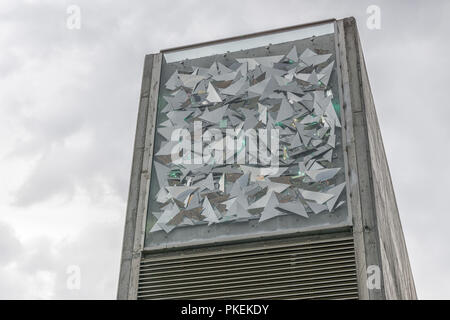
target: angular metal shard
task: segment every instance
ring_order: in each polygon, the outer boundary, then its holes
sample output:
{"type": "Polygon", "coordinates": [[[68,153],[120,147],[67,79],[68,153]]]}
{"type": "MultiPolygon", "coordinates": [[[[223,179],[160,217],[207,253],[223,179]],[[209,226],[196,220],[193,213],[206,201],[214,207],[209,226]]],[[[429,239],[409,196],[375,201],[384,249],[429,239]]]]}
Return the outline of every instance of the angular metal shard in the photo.
{"type": "Polygon", "coordinates": [[[181,79],[180,81],[179,77],[177,69],[171,76],[165,84],[165,87],[170,90],[174,90],[181,86],[182,84],[181,79]]]}
{"type": "Polygon", "coordinates": [[[213,87],[211,83],[210,84],[209,82],[207,91],[208,95],[206,99],[208,100],[208,101],[213,103],[222,102],[222,100],[221,98],[214,87],[213,87]]]}
{"type": "Polygon", "coordinates": [[[172,155],[172,153],[174,149],[179,143],[178,141],[168,141],[167,143],[163,144],[161,148],[159,149],[155,155],[158,156],[163,156],[172,155]]]}
{"type": "Polygon", "coordinates": [[[278,208],[291,212],[304,217],[308,219],[308,215],[303,205],[300,201],[292,201],[294,202],[280,203],[278,204],[278,208]]]}
{"type": "Polygon", "coordinates": [[[200,197],[198,192],[199,191],[195,192],[191,195],[186,208],[188,210],[200,207],[201,206],[200,201],[200,197]]]}
{"type": "Polygon", "coordinates": [[[330,100],[330,102],[325,112],[327,116],[333,120],[334,120],[335,126],[337,127],[341,127],[340,121],[338,116],[337,115],[333,105],[330,100]]]}
{"type": "Polygon", "coordinates": [[[163,127],[161,128],[157,128],[157,133],[161,135],[166,141],[171,140],[171,136],[174,130],[172,129],[174,128],[167,127],[163,127]]]}
{"type": "Polygon", "coordinates": [[[254,59],[258,64],[269,67],[273,67],[274,64],[281,61],[281,59],[285,56],[281,55],[276,55],[278,56],[257,57],[254,58],[254,59]]]}
{"type": "Polygon", "coordinates": [[[197,187],[193,186],[192,187],[188,186],[166,186],[166,190],[169,192],[170,196],[178,200],[182,201],[191,193],[197,189],[197,187]]]}
{"type": "Polygon", "coordinates": [[[262,213],[261,214],[259,221],[260,223],[267,220],[271,219],[282,214],[281,212],[276,209],[276,208],[279,204],[278,200],[275,194],[276,193],[270,192],[272,193],[268,193],[269,197],[262,213]]]}
{"type": "Polygon", "coordinates": [[[232,70],[221,63],[219,61],[217,64],[219,74],[228,73],[230,73],[234,70],[232,70]]]}
{"type": "Polygon", "coordinates": [[[317,54],[308,48],[307,49],[306,48],[300,56],[300,59],[303,60],[306,58],[309,58],[313,56],[316,56],[317,54]]]}
{"type": "Polygon", "coordinates": [[[220,91],[223,94],[234,96],[237,95],[240,90],[246,86],[244,85],[248,85],[248,84],[245,78],[240,78],[239,80],[233,83],[226,88],[220,91]]]}
{"type": "Polygon", "coordinates": [[[279,122],[290,118],[293,117],[294,113],[293,109],[287,101],[286,99],[282,99],[281,105],[277,115],[276,121],[279,122]]]}
{"type": "Polygon", "coordinates": [[[321,75],[320,80],[325,86],[327,86],[333,69],[334,63],[334,61],[332,61],[332,62],[320,71],[321,75]]]}
{"type": "Polygon", "coordinates": [[[204,189],[206,188],[210,190],[214,190],[215,189],[214,184],[213,175],[210,173],[204,180],[200,180],[192,186],[200,188],[200,190],[204,189]]]}
{"type": "Polygon", "coordinates": [[[225,173],[223,173],[219,181],[219,190],[225,193],[225,173]]]}
{"type": "Polygon", "coordinates": [[[313,202],[307,201],[307,203],[311,210],[316,214],[318,214],[326,210],[327,210],[327,206],[322,204],[320,204],[313,202]]]}
{"type": "Polygon", "coordinates": [[[329,211],[331,212],[339,197],[345,187],[346,183],[344,182],[326,191],[327,193],[333,195],[333,198],[327,201],[326,205],[327,205],[329,211]]]}
{"type": "Polygon", "coordinates": [[[197,83],[206,78],[205,76],[188,74],[179,74],[178,76],[181,81],[183,86],[188,88],[193,89],[197,84],[197,83]]]}
{"type": "Polygon", "coordinates": [[[314,69],[313,71],[308,78],[307,82],[308,82],[314,85],[320,85],[318,77],[314,69]]]}
{"type": "Polygon", "coordinates": [[[155,224],[150,231],[150,232],[154,232],[158,231],[163,230],[167,233],[168,233],[176,227],[176,225],[168,225],[167,223],[175,217],[180,211],[180,209],[174,204],[173,203],[170,207],[163,211],[163,212],[155,224]]]}
{"type": "Polygon", "coordinates": [[[168,113],[167,112],[167,116],[175,126],[182,126],[186,124],[185,120],[189,115],[193,113],[193,111],[192,110],[188,110],[186,111],[172,111],[168,113]]]}
{"type": "Polygon", "coordinates": [[[304,57],[300,59],[307,65],[318,65],[327,61],[332,55],[330,54],[325,54],[323,55],[316,55],[308,57],[304,57]]]}
{"type": "Polygon", "coordinates": [[[320,192],[316,192],[302,189],[299,189],[299,190],[301,194],[306,200],[310,200],[314,201],[319,204],[323,204],[327,201],[331,199],[333,196],[333,194],[324,193],[320,192]]]}
{"type": "Polygon", "coordinates": [[[238,73],[236,72],[231,72],[229,73],[225,73],[213,76],[213,80],[218,81],[230,81],[235,79],[238,73]]]}
{"type": "Polygon", "coordinates": [[[201,215],[205,217],[204,221],[208,222],[208,225],[211,225],[213,223],[218,223],[221,216],[219,215],[217,211],[214,210],[208,198],[209,197],[205,197],[203,204],[203,210],[201,214],[201,215]]]}
{"type": "Polygon", "coordinates": [[[248,92],[254,93],[258,95],[262,95],[265,89],[269,82],[272,78],[268,78],[248,88],[248,92]]]}
{"type": "Polygon", "coordinates": [[[161,188],[158,192],[156,196],[156,201],[160,203],[164,203],[168,201],[170,198],[170,194],[164,189],[166,188],[161,188]]]}
{"type": "Polygon", "coordinates": [[[273,182],[267,178],[266,178],[262,181],[257,181],[257,184],[261,186],[263,188],[267,187],[268,189],[267,193],[271,192],[275,192],[280,193],[290,187],[290,184],[286,184],[273,182]]]}
{"type": "Polygon", "coordinates": [[[239,62],[246,65],[248,69],[246,70],[250,71],[255,69],[259,64],[260,63],[257,63],[255,59],[251,58],[238,58],[240,59],[235,59],[239,62]]]}
{"type": "Polygon", "coordinates": [[[219,121],[223,118],[228,106],[226,105],[212,111],[209,111],[207,108],[206,110],[199,118],[206,121],[213,123],[219,123],[219,121]]]}
{"type": "Polygon", "coordinates": [[[258,105],[259,119],[257,119],[263,123],[263,124],[267,124],[267,111],[268,107],[262,104],[258,103],[258,105]]]}
{"type": "Polygon", "coordinates": [[[332,160],[333,151],[332,149],[328,151],[323,155],[323,158],[324,160],[330,162],[331,164],[332,160]]]}
{"type": "Polygon", "coordinates": [[[306,172],[308,176],[310,176],[314,181],[319,182],[325,181],[330,179],[334,177],[340,170],[340,168],[331,168],[329,169],[307,170],[309,171],[306,172]]]}
{"type": "Polygon", "coordinates": [[[298,62],[298,55],[297,50],[295,44],[286,56],[287,59],[292,61],[294,62],[298,62]]]}
{"type": "Polygon", "coordinates": [[[252,215],[246,210],[246,206],[243,206],[240,201],[235,201],[231,206],[229,212],[236,216],[239,219],[247,219],[252,217],[252,215]]]}

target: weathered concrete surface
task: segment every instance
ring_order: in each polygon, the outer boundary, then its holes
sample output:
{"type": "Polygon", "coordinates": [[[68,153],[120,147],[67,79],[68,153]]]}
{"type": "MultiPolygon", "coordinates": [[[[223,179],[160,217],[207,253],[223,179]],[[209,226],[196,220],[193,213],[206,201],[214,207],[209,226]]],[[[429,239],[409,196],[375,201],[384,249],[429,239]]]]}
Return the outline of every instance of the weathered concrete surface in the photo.
{"type": "Polygon", "coordinates": [[[382,281],[380,289],[368,289],[368,299],[417,299],[415,287],[402,228],[384,148],[361,46],[354,17],[343,20],[349,79],[349,94],[351,98],[352,122],[355,144],[359,186],[361,220],[363,225],[364,243],[363,248],[367,266],[376,265],[382,269],[382,281]]]}
{"type": "Polygon", "coordinates": [[[141,174],[143,163],[145,143],[145,139],[147,128],[147,118],[149,106],[149,98],[151,75],[153,64],[153,55],[147,55],[145,58],[138,114],[131,173],[129,192],[126,214],[124,234],[123,239],[121,263],[118,288],[117,298],[121,300],[128,299],[131,271],[136,224],[137,212],[141,181],[141,174]]]}

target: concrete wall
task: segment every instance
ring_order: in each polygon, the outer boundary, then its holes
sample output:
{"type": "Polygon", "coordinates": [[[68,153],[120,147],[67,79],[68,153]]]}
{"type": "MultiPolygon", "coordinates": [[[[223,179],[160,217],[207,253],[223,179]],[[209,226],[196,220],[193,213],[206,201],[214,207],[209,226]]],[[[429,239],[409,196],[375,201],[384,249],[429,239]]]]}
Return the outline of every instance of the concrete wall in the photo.
{"type": "Polygon", "coordinates": [[[345,94],[350,97],[352,120],[351,124],[354,136],[355,154],[358,174],[360,205],[356,218],[362,226],[363,244],[360,248],[364,252],[365,266],[376,265],[382,269],[382,282],[380,290],[372,289],[367,291],[367,299],[417,299],[415,287],[393,188],[375,108],[355,19],[347,18],[339,22],[345,32],[345,45],[347,70],[349,82],[344,88],[345,94]]]}
{"type": "Polygon", "coordinates": [[[145,58],[141,89],[141,93],[139,101],[139,106],[136,130],[130,182],[125,222],[124,237],[122,247],[122,252],[118,291],[117,296],[118,299],[128,299],[132,266],[133,250],[135,238],[136,224],[141,182],[141,175],[143,163],[147,125],[147,121],[149,106],[149,97],[152,74],[153,60],[153,55],[147,55],[145,58]]]}

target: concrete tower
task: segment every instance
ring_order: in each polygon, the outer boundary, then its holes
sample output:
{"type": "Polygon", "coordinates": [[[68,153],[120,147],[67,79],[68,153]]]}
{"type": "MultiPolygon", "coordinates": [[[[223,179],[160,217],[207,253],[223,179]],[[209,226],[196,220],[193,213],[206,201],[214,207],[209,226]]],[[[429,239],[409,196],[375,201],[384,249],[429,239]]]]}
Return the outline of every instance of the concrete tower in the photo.
{"type": "Polygon", "coordinates": [[[416,293],[404,238],[355,20],[348,18],[341,20],[330,20],[171,49],[146,56],[141,91],[125,227],[118,295],[119,299],[375,299],[416,299],[416,293]]]}

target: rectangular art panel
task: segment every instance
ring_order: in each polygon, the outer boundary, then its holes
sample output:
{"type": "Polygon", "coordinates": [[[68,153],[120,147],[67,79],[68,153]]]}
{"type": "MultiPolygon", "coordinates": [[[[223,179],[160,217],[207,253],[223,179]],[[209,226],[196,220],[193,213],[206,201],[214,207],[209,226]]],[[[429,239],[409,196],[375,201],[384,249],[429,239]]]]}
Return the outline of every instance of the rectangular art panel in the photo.
{"type": "MultiPolygon", "coordinates": [[[[188,245],[212,241],[216,242],[338,227],[351,224],[346,202],[344,162],[341,133],[341,116],[334,34],[331,23],[325,34],[279,43],[273,43],[274,37],[245,40],[229,46],[235,51],[203,56],[201,47],[187,53],[188,59],[173,61],[173,54],[167,53],[162,66],[155,141],[146,228],[145,247],[152,248],[188,245]],[[273,42],[248,49],[248,42],[263,44],[265,40],[273,42]]],[[[183,52],[176,52],[176,57],[183,58],[183,52]]]]}

